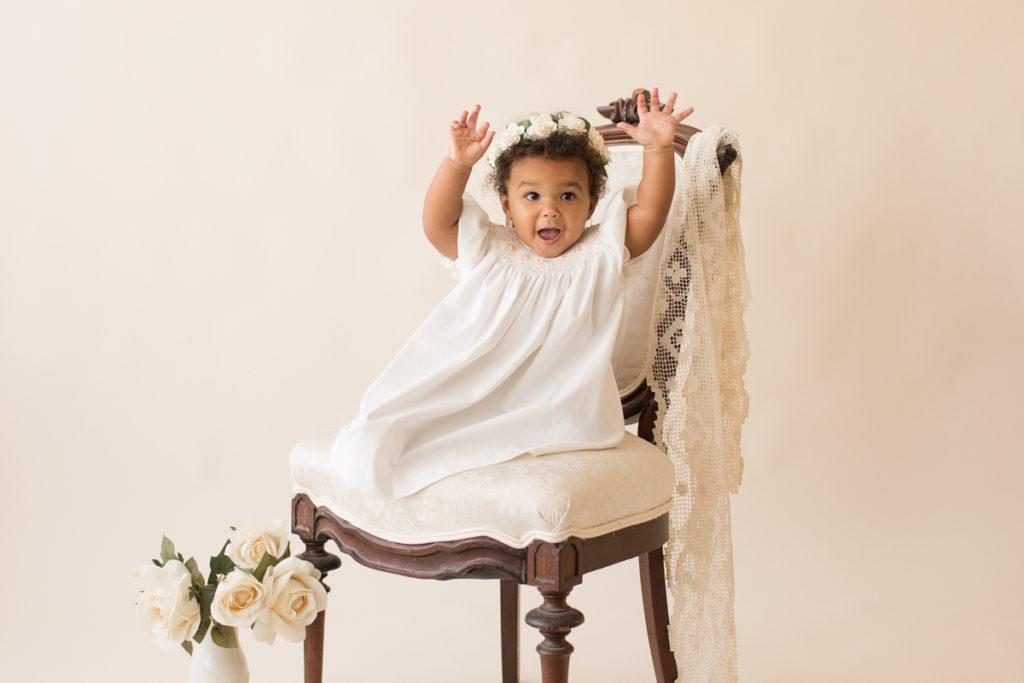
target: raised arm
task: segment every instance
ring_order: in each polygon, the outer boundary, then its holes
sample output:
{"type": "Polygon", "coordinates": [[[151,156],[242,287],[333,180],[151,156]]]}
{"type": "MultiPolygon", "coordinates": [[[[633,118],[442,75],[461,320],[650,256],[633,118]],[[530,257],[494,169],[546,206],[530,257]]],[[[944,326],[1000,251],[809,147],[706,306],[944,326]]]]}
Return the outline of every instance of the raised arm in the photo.
{"type": "Polygon", "coordinates": [[[494,135],[494,131],[488,131],[489,122],[475,128],[480,107],[476,104],[471,113],[463,110],[460,119],[452,121],[449,131],[449,152],[439,167],[427,191],[424,202],[423,215],[424,233],[433,246],[446,257],[453,259],[458,258],[458,220],[462,210],[462,198],[473,166],[484,154],[494,135]]]}
{"type": "Polygon", "coordinates": [[[650,109],[643,95],[638,98],[637,109],[640,121],[636,126],[623,122],[617,123],[618,127],[643,146],[643,167],[641,179],[637,189],[637,203],[628,209],[625,242],[632,258],[638,256],[650,248],[661,232],[673,197],[675,185],[675,162],[673,142],[678,123],[693,112],[692,106],[676,114],[672,113],[676,97],[674,91],[662,109],[659,99],[658,88],[653,88],[650,109]]]}

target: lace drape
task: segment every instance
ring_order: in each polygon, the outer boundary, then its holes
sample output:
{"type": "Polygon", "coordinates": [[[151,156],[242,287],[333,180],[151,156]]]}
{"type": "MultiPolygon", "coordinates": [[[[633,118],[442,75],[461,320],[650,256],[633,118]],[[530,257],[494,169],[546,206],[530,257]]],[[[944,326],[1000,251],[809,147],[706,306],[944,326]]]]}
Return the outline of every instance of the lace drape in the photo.
{"type": "Polygon", "coordinates": [[[671,535],[666,550],[667,581],[673,604],[670,620],[670,639],[683,683],[731,682],[738,680],[733,600],[734,592],[729,493],[737,493],[742,471],[740,436],[748,405],[743,379],[749,354],[743,314],[750,298],[739,226],[741,156],[737,157],[722,176],[715,151],[727,143],[739,150],[737,135],[714,126],[691,137],[683,160],[685,174],[665,228],[665,242],[652,319],[652,342],[645,369],[659,407],[654,433],[656,444],[667,451],[675,467],[676,485],[670,517],[671,535]]]}

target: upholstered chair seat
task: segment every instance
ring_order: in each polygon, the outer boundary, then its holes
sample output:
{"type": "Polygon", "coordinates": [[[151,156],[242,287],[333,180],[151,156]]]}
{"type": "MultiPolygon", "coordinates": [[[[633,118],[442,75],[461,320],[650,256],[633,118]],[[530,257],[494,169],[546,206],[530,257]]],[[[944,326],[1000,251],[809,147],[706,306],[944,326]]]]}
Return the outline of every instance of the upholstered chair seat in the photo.
{"type": "Polygon", "coordinates": [[[381,539],[409,545],[487,536],[521,549],[536,540],[558,543],[571,537],[591,538],[654,519],[670,509],[674,476],[671,462],[663,450],[627,431],[618,448],[566,452],[539,456],[526,454],[512,460],[452,475],[414,494],[398,499],[378,498],[351,488],[333,472],[329,457],[334,431],[320,438],[300,443],[291,452],[290,464],[295,494],[306,494],[318,507],[325,506],[356,527],[381,539]]]}

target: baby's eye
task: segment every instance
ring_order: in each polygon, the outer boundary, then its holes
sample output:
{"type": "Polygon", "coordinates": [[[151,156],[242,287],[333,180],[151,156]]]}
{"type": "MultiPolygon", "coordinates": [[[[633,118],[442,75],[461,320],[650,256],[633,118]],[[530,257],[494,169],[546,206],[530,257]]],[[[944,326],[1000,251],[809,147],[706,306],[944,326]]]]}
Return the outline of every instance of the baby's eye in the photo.
{"type": "Polygon", "coordinates": [[[562,193],[561,197],[563,200],[570,201],[576,198],[576,193],[569,191],[562,193]]]}
{"type": "Polygon", "coordinates": [[[525,196],[525,198],[532,201],[537,199],[540,197],[539,193],[535,192],[528,192],[525,196]]]}

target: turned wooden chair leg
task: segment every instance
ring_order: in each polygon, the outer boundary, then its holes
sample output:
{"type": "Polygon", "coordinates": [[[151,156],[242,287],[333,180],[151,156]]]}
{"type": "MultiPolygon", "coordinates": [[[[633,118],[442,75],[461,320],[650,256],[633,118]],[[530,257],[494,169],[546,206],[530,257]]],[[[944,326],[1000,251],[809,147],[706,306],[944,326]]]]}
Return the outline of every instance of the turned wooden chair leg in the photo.
{"type": "Polygon", "coordinates": [[[569,659],[574,648],[566,639],[571,629],[583,623],[584,618],[581,612],[569,606],[566,601],[572,587],[570,587],[561,591],[544,588],[539,589],[544,599],[543,604],[527,613],[525,622],[540,631],[544,638],[537,648],[541,661],[542,683],[568,683],[569,659]]]}
{"type": "Polygon", "coordinates": [[[648,639],[656,676],[657,683],[673,683],[677,680],[678,674],[675,659],[670,647],[668,628],[669,619],[667,605],[664,560],[662,547],[648,553],[639,555],[641,587],[648,639]]]}
{"type": "Polygon", "coordinates": [[[519,683],[519,585],[517,581],[510,579],[500,579],[500,610],[502,683],[519,683]]]}
{"type": "MultiPolygon", "coordinates": [[[[306,635],[304,643],[304,683],[322,683],[323,677],[324,636],[326,609],[317,615],[315,621],[306,627],[306,635]]],[[[312,563],[321,573],[320,579],[327,591],[331,590],[324,581],[328,572],[341,566],[341,559],[324,551],[325,542],[303,539],[306,550],[297,557],[312,563]]]]}
{"type": "Polygon", "coordinates": [[[323,665],[323,652],[325,617],[325,611],[321,611],[317,616],[314,622],[306,627],[306,636],[304,642],[304,683],[322,683],[323,665]]]}

